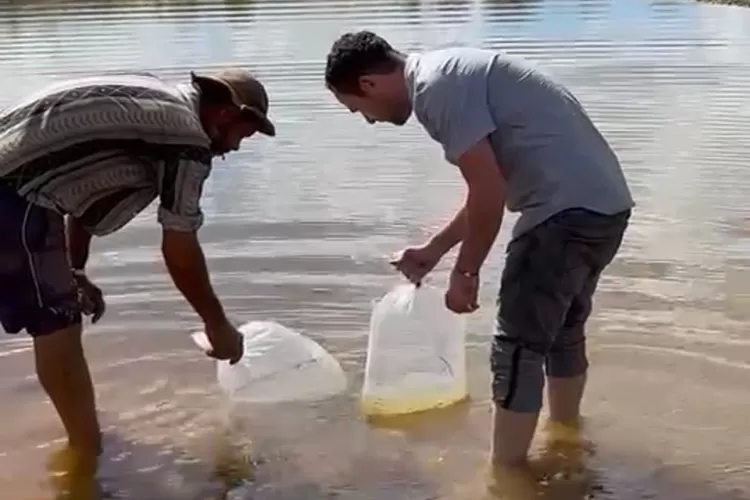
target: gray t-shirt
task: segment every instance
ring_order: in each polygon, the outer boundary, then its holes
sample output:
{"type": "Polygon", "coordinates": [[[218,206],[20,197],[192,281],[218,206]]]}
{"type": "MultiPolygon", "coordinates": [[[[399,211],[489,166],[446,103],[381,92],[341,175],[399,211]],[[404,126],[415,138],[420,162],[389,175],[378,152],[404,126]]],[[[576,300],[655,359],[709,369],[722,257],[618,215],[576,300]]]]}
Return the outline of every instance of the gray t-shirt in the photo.
{"type": "Polygon", "coordinates": [[[408,55],[405,72],[416,116],[430,136],[442,145],[448,162],[456,164],[459,157],[483,138],[489,136],[497,160],[504,172],[508,186],[507,209],[522,214],[513,230],[513,236],[517,237],[559,212],[571,208],[583,208],[603,214],[614,214],[631,208],[634,204],[617,157],[587,115],[582,106],[566,88],[523,61],[498,52],[472,48],[450,48],[408,55]]]}

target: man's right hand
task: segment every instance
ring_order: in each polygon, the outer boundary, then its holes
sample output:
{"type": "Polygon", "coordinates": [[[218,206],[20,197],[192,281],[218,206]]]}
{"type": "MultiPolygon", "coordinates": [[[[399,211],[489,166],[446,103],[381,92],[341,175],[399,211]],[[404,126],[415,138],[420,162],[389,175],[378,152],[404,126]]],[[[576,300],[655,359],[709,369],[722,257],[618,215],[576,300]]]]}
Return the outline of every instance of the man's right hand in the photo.
{"type": "Polygon", "coordinates": [[[205,325],[205,332],[211,344],[211,349],[207,351],[208,355],[216,359],[223,360],[228,360],[230,364],[234,364],[242,358],[244,349],[243,335],[228,321],[226,320],[216,325],[205,325]]]}
{"type": "Polygon", "coordinates": [[[443,256],[445,252],[433,243],[428,243],[422,246],[406,248],[390,263],[405,276],[408,280],[417,285],[420,285],[425,276],[435,267],[443,256]]]}

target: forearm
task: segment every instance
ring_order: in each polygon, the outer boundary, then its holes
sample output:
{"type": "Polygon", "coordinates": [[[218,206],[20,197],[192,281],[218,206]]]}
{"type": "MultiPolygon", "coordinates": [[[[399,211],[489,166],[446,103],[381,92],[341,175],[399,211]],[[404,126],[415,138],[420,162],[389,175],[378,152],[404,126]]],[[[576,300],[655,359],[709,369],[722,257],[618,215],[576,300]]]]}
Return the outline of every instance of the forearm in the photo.
{"type": "Polygon", "coordinates": [[[211,285],[204,255],[195,232],[164,231],[162,246],[162,252],[166,266],[177,288],[206,324],[213,325],[226,321],[225,313],[211,285]]]}
{"type": "Polygon", "coordinates": [[[78,269],[83,270],[88,260],[92,235],[77,219],[71,216],[67,216],[66,225],[67,244],[70,263],[72,269],[78,269]]]}
{"type": "Polygon", "coordinates": [[[504,213],[504,199],[496,190],[489,186],[470,189],[465,209],[466,231],[456,262],[455,269],[461,272],[478,273],[494,243],[500,228],[504,213]]]}
{"type": "Polygon", "coordinates": [[[452,220],[430,239],[429,244],[434,246],[440,249],[441,253],[446,253],[463,240],[466,234],[467,223],[466,212],[466,204],[456,214],[452,220]]]}

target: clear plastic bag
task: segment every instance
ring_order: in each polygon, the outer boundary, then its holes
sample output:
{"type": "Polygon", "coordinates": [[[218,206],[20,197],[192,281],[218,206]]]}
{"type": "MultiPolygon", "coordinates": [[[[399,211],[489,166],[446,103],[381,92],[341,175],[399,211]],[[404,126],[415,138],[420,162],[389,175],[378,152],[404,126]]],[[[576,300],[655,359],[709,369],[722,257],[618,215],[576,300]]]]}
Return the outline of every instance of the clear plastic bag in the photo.
{"type": "Polygon", "coordinates": [[[444,295],[440,290],[424,285],[417,287],[408,283],[394,288],[374,305],[371,317],[367,357],[361,403],[365,414],[369,416],[400,415],[449,406],[467,398],[465,352],[465,321],[463,317],[448,310],[444,302],[444,295]]]}
{"type": "MultiPolygon", "coordinates": [[[[243,358],[233,366],[227,361],[217,361],[217,377],[219,385],[232,401],[256,403],[275,403],[295,401],[317,401],[343,393],[347,387],[346,376],[339,362],[318,343],[277,323],[269,321],[251,321],[237,328],[245,337],[243,358]]],[[[205,346],[207,340],[204,333],[194,336],[195,343],[205,346]]]]}

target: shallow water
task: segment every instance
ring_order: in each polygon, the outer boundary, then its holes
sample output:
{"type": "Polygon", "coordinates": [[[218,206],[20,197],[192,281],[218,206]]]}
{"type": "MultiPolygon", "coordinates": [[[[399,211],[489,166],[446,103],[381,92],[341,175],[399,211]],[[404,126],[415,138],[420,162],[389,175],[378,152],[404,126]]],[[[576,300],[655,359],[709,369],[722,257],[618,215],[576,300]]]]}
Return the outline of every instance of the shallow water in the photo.
{"type": "MultiPolygon", "coordinates": [[[[253,67],[269,86],[278,139],[251,139],[243,150],[218,163],[205,193],[208,224],[202,232],[216,289],[235,317],[273,319],[310,334],[339,358],[351,379],[350,394],[312,407],[279,407],[235,413],[232,434],[224,435],[227,416],[215,393],[213,364],[194,348],[188,334],[199,324],[174,290],[158,258],[159,230],[151,210],[120,233],[95,243],[90,272],[109,296],[109,315],[86,337],[107,435],[103,474],[106,485],[121,498],[173,500],[223,498],[224,454],[247,456],[252,474],[247,499],[475,499],[486,493],[485,461],[489,434],[487,339],[491,331],[493,297],[512,220],[509,216],[483,279],[482,309],[471,318],[469,344],[471,402],[443,414],[406,420],[387,428],[367,426],[355,408],[364,358],[370,301],[397,282],[384,258],[407,243],[419,241],[461,203],[462,189],[458,173],[442,161],[439,149],[417,125],[371,127],[338,107],[321,84],[324,57],[332,40],[344,30],[368,27],[405,51],[458,42],[500,48],[537,60],[571,86],[619,153],[638,205],[622,251],[603,280],[590,333],[592,368],[585,435],[592,444],[577,475],[555,474],[554,460],[539,491],[553,499],[750,499],[750,333],[750,224],[748,150],[750,143],[750,10],[667,0],[367,1],[81,2],[0,0],[0,107],[53,79],[105,70],[144,69],[178,81],[189,73],[239,62],[253,67]]],[[[0,429],[0,485],[7,499],[53,498],[45,463],[60,444],[61,430],[33,375],[30,342],[24,337],[0,339],[0,396],[5,411],[0,429]]],[[[540,455],[554,456],[540,441],[540,455]]]]}

